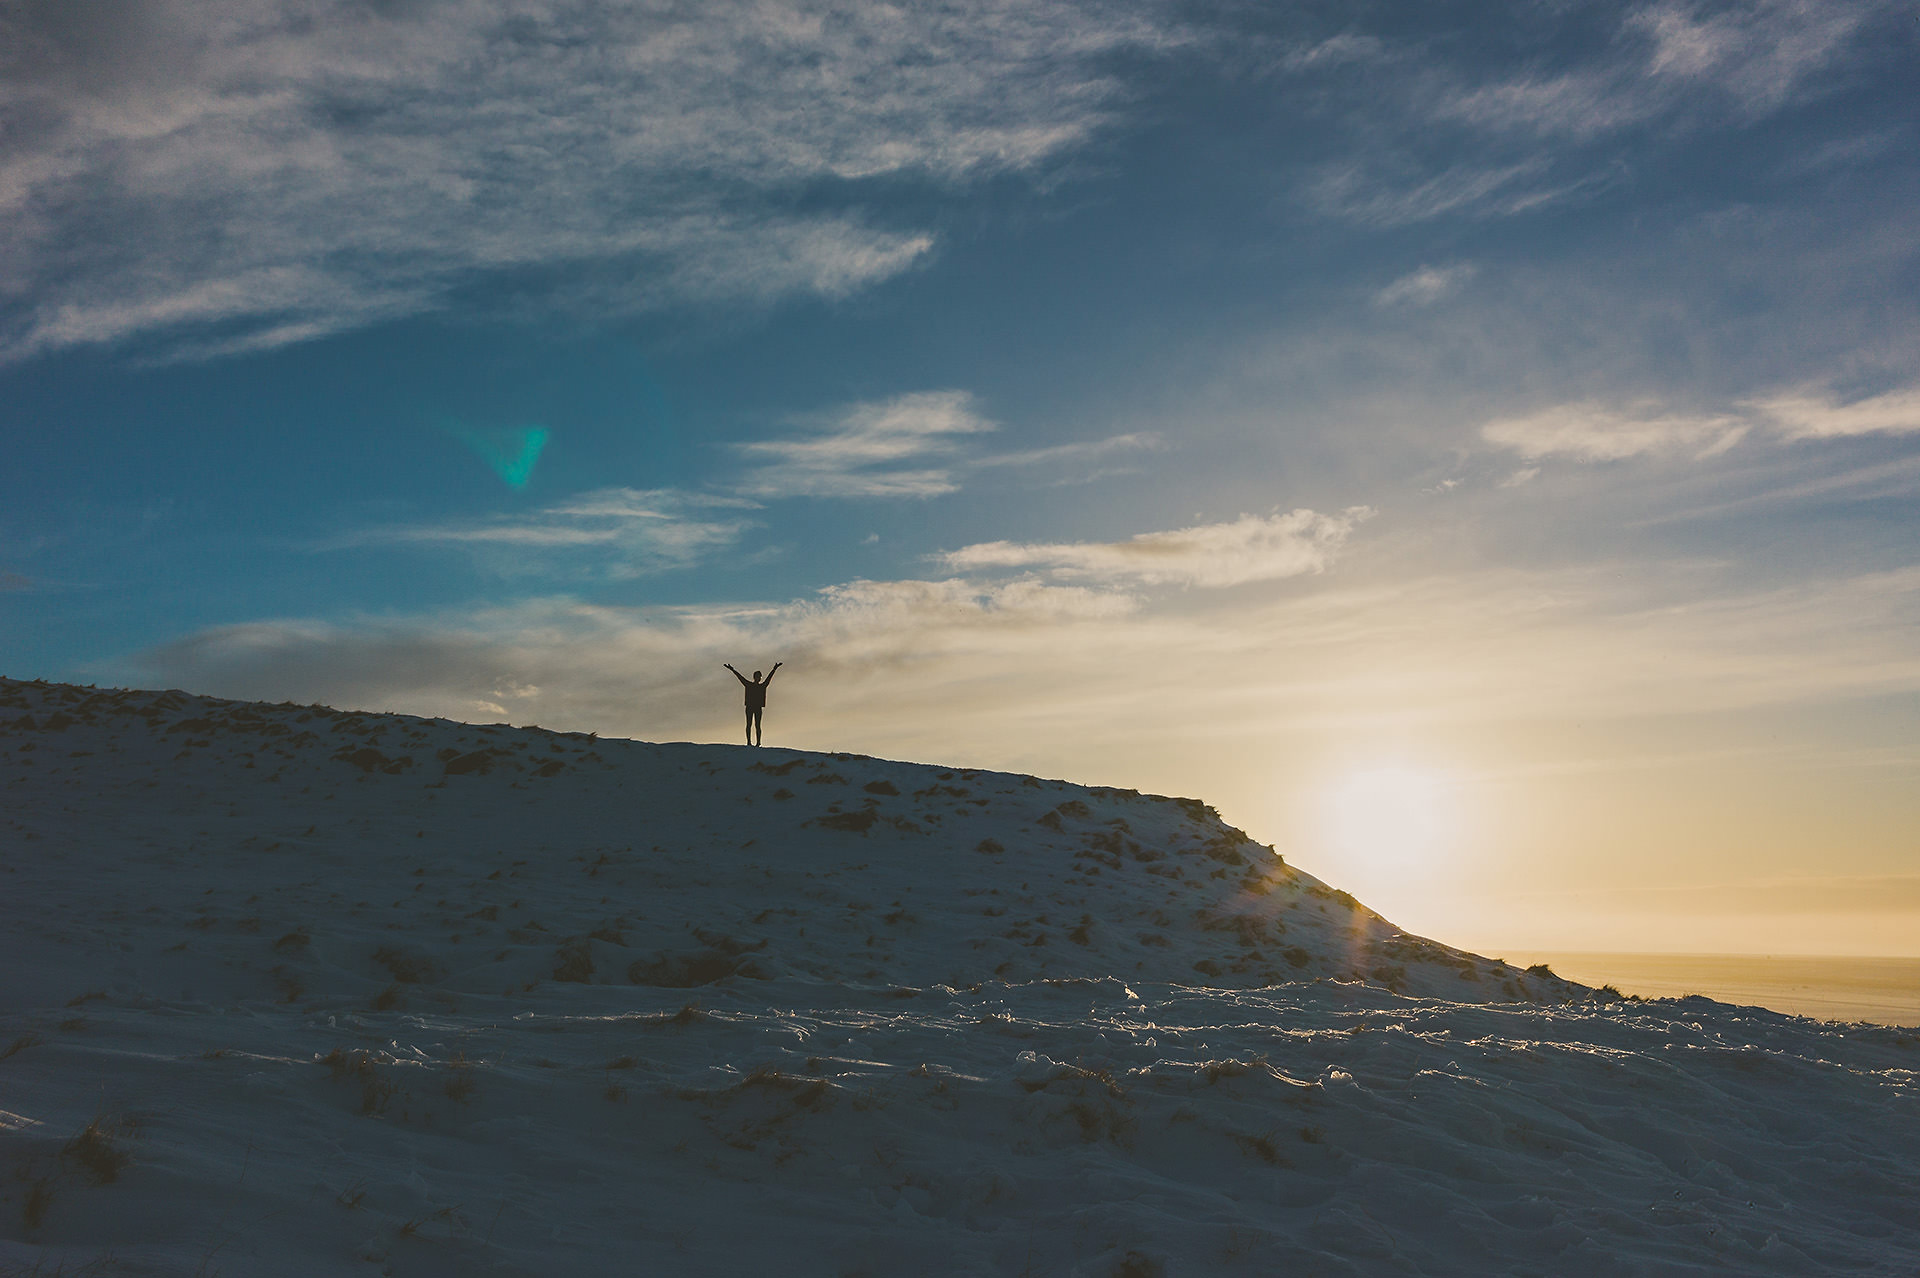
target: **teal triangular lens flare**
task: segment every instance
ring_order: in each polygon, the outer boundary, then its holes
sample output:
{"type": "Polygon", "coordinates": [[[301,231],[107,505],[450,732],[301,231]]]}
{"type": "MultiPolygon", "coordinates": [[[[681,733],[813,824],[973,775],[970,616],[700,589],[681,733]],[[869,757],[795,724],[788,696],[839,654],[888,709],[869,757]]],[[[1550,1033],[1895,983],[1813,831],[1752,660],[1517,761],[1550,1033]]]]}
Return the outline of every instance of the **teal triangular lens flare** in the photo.
{"type": "Polygon", "coordinates": [[[462,429],[457,433],[509,487],[518,490],[527,484],[549,437],[548,429],[540,426],[480,430],[462,429]]]}

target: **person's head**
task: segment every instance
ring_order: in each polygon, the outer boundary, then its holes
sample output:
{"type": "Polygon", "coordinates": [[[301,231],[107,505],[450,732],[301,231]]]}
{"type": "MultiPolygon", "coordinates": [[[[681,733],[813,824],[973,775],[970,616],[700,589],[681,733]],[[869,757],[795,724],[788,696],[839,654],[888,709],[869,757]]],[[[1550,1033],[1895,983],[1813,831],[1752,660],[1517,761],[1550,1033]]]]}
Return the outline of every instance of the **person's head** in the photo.
{"type": "Polygon", "coordinates": [[[757,670],[752,674],[753,681],[757,683],[762,681],[762,672],[757,670]]]}

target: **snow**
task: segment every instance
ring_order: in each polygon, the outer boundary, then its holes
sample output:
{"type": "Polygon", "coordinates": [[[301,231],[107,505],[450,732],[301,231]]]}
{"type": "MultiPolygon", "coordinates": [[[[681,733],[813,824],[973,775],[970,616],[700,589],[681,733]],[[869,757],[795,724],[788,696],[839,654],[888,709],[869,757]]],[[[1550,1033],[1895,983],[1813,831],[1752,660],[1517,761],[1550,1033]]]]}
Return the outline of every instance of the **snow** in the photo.
{"type": "Polygon", "coordinates": [[[1920,1260],[1920,1032],[1815,1022],[1697,999],[1632,1002],[1410,936],[1184,799],[839,754],[603,740],[531,729],[0,680],[0,1271],[147,1274],[1455,1274],[1914,1273],[1920,1260]]]}

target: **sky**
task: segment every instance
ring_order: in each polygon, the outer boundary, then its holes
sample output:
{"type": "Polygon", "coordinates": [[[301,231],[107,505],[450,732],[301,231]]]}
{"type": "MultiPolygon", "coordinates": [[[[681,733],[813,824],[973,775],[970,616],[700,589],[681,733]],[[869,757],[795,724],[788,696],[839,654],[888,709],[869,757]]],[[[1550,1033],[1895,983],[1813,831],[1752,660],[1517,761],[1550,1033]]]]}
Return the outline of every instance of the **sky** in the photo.
{"type": "Polygon", "coordinates": [[[791,3],[786,0],[0,0],[0,673],[679,740],[739,740],[739,689],[722,667],[782,668],[767,711],[767,744],[1003,769],[1207,799],[1233,823],[1412,930],[1472,948],[1920,955],[1920,10],[1884,0],[1604,3],[791,3]]]}

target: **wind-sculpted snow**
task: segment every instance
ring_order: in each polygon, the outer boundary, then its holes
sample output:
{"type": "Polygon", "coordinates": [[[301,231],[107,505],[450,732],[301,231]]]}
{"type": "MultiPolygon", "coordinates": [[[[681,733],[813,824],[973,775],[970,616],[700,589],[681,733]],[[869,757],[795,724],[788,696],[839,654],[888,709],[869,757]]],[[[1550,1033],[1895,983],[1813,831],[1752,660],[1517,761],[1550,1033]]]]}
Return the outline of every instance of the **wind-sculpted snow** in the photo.
{"type": "Polygon", "coordinates": [[[27,1272],[298,1274],[1363,1274],[1916,1273],[1920,1254],[1920,1034],[1829,1025],[1702,1001],[1629,1002],[1412,937],[1227,827],[1200,803],[1007,775],[775,750],[643,743],[298,707],[0,681],[0,1266],[27,1272]]]}

